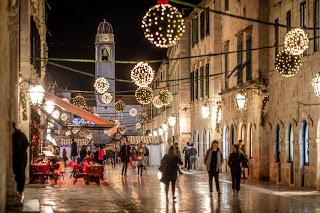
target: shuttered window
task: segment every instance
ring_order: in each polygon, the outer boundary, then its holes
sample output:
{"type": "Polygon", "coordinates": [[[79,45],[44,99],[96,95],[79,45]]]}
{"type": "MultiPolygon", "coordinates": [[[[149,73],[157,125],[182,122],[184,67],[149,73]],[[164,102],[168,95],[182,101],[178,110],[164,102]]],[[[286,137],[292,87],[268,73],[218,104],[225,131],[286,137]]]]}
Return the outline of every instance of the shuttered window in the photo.
{"type": "Polygon", "coordinates": [[[205,81],[205,95],[208,99],[209,97],[209,91],[210,75],[209,64],[206,64],[205,69],[205,78],[206,76],[205,81]]]}

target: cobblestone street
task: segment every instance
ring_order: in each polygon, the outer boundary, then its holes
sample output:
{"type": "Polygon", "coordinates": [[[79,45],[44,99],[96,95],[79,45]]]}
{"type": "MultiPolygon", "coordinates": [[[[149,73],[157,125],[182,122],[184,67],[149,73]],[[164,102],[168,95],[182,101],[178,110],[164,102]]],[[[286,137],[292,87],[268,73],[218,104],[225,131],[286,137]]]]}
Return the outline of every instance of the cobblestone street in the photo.
{"type": "MultiPolygon", "coordinates": [[[[320,193],[316,191],[292,191],[285,187],[280,187],[255,181],[248,181],[242,185],[240,196],[238,199],[232,197],[231,184],[227,177],[221,177],[222,195],[219,200],[215,193],[211,198],[208,193],[207,174],[199,172],[186,173],[178,178],[176,195],[177,197],[176,202],[172,202],[171,195],[168,204],[165,199],[164,185],[159,182],[159,174],[157,168],[148,168],[147,172],[141,177],[137,177],[137,172],[130,168],[127,179],[121,178],[119,167],[113,169],[108,166],[105,173],[106,180],[98,186],[94,183],[87,185],[80,179],[74,186],[71,179],[60,180],[57,185],[28,185],[25,191],[25,201],[34,200],[38,200],[40,204],[40,210],[47,213],[54,212],[320,212],[320,193]]],[[[18,210],[11,210],[12,213],[18,210]]]]}

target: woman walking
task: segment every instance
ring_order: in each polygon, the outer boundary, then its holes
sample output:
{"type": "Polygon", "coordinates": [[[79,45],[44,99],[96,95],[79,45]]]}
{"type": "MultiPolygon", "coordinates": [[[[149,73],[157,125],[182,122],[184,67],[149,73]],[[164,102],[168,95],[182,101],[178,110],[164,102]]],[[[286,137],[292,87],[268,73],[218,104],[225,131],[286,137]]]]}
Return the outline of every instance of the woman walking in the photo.
{"type": "Polygon", "coordinates": [[[142,176],[142,173],[144,165],[144,147],[142,143],[141,142],[137,150],[137,161],[138,167],[137,165],[138,169],[138,175],[142,176]]]}
{"type": "Polygon", "coordinates": [[[166,200],[168,200],[168,197],[169,185],[171,181],[172,194],[172,198],[175,199],[175,185],[177,177],[178,168],[178,164],[180,165],[184,164],[183,163],[179,157],[175,155],[173,146],[172,145],[169,149],[168,154],[165,155],[161,161],[160,171],[162,172],[162,177],[160,181],[164,183],[165,183],[166,200]]]}
{"type": "Polygon", "coordinates": [[[216,140],[214,140],[211,145],[211,148],[208,149],[205,156],[204,161],[205,164],[208,172],[209,178],[209,182],[210,194],[211,196],[213,191],[212,182],[214,176],[216,187],[217,192],[218,194],[219,199],[221,195],[219,183],[219,173],[221,169],[221,167],[223,163],[223,157],[221,152],[218,147],[218,141],[216,140]]]}
{"type": "Polygon", "coordinates": [[[231,170],[232,184],[233,193],[233,197],[237,197],[238,199],[238,193],[240,189],[241,170],[241,165],[244,161],[245,158],[242,152],[240,152],[240,148],[238,144],[235,144],[233,147],[233,151],[230,155],[228,159],[228,164],[231,170]]]}

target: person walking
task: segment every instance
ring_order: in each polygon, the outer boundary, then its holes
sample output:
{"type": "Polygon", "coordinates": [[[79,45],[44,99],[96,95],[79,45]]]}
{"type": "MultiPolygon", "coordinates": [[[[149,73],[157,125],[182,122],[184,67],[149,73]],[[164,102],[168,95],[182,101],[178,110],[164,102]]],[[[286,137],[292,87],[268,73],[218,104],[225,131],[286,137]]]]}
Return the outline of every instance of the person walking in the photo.
{"type": "Polygon", "coordinates": [[[185,164],[185,170],[189,171],[190,169],[190,155],[189,151],[191,147],[190,148],[190,144],[188,141],[187,143],[183,149],[182,151],[184,155],[185,162],[184,166],[185,164]]]}
{"type": "Polygon", "coordinates": [[[29,144],[28,140],[25,134],[20,130],[16,128],[15,123],[13,123],[13,129],[14,131],[12,135],[12,164],[13,170],[15,177],[17,194],[19,199],[19,203],[21,204],[23,202],[24,198],[24,193],[23,195],[25,183],[25,170],[27,163],[27,151],[29,144]]]}
{"type": "Polygon", "coordinates": [[[122,168],[122,172],[121,174],[122,176],[126,176],[127,174],[127,169],[129,161],[130,153],[130,148],[128,139],[126,139],[124,145],[122,145],[120,151],[119,156],[120,154],[121,161],[123,164],[122,168]]]}
{"type": "Polygon", "coordinates": [[[76,162],[78,154],[78,148],[77,144],[73,138],[72,137],[71,152],[71,160],[74,162],[76,162]]]}
{"type": "Polygon", "coordinates": [[[111,156],[110,154],[111,160],[112,167],[115,167],[116,161],[116,147],[113,147],[111,151],[111,156]]]}
{"type": "Polygon", "coordinates": [[[191,147],[189,151],[190,155],[190,167],[192,171],[192,168],[195,172],[196,168],[197,152],[196,148],[195,148],[193,143],[192,142],[191,147]]]}
{"type": "Polygon", "coordinates": [[[146,147],[148,146],[144,146],[145,150],[144,148],[144,169],[146,169],[146,168],[149,164],[149,157],[150,153],[148,148],[146,147]]]}
{"type": "Polygon", "coordinates": [[[98,163],[102,165],[105,165],[103,164],[105,157],[105,151],[102,145],[101,145],[99,149],[98,156],[98,163]]]}
{"type": "Polygon", "coordinates": [[[62,159],[63,157],[64,164],[66,168],[67,165],[67,159],[68,161],[67,153],[65,148],[63,148],[62,159]]]}
{"type": "Polygon", "coordinates": [[[167,154],[162,158],[160,167],[159,169],[162,173],[162,178],[159,180],[165,184],[166,199],[168,202],[168,195],[170,181],[171,183],[172,195],[173,201],[175,198],[175,185],[177,177],[178,165],[182,165],[183,163],[179,157],[174,153],[174,146],[171,146],[169,149],[168,154],[167,154]]]}
{"type": "Polygon", "coordinates": [[[137,159],[138,175],[142,176],[142,173],[144,165],[144,147],[142,142],[140,142],[139,147],[137,149],[137,159]]]}
{"type": "Polygon", "coordinates": [[[85,145],[83,145],[80,151],[80,161],[83,161],[87,154],[87,150],[85,145]]]}
{"type": "Polygon", "coordinates": [[[243,158],[242,169],[241,167],[242,171],[243,179],[247,179],[246,174],[246,169],[248,169],[248,175],[249,173],[249,168],[248,161],[248,157],[246,153],[246,149],[245,144],[241,138],[238,143],[239,147],[239,151],[242,152],[244,159],[243,158]]]}
{"type": "Polygon", "coordinates": [[[233,197],[237,197],[238,199],[238,193],[240,189],[241,173],[241,165],[244,161],[245,158],[243,154],[240,150],[240,146],[237,144],[236,143],[233,147],[233,151],[230,155],[228,159],[228,166],[230,167],[232,180],[233,197]]]}
{"type": "MultiPolygon", "coordinates": [[[[178,143],[174,143],[174,154],[179,157],[180,161],[181,159],[181,153],[179,149],[178,143]]],[[[178,171],[180,175],[183,174],[180,169],[180,165],[178,165],[178,171]]]]}
{"type": "Polygon", "coordinates": [[[218,141],[216,140],[214,140],[211,145],[211,148],[208,149],[205,156],[204,161],[205,164],[208,172],[209,178],[209,183],[210,195],[212,195],[213,189],[212,184],[212,180],[214,176],[216,188],[218,195],[219,199],[221,195],[219,181],[219,172],[223,163],[223,159],[222,152],[219,150],[218,145],[218,141]]]}

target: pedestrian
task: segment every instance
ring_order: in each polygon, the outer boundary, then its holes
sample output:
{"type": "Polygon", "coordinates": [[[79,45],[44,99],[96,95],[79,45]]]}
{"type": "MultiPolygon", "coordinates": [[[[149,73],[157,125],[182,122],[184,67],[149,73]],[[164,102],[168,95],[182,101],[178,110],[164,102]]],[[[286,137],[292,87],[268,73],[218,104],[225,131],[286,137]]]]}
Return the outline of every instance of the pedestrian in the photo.
{"type": "Polygon", "coordinates": [[[99,147],[98,156],[98,163],[102,165],[103,165],[103,162],[105,158],[105,151],[102,145],[99,147]]]}
{"type": "Polygon", "coordinates": [[[25,134],[20,130],[16,128],[15,123],[13,123],[13,129],[14,131],[12,135],[12,164],[13,170],[15,177],[17,194],[19,199],[19,201],[20,205],[23,201],[24,197],[25,175],[25,170],[27,162],[27,151],[29,144],[28,140],[25,134]]]}
{"type": "Polygon", "coordinates": [[[168,197],[169,185],[171,181],[172,196],[173,200],[175,199],[175,185],[177,177],[178,165],[182,165],[183,163],[180,158],[176,155],[174,153],[174,146],[171,146],[169,149],[168,154],[167,154],[162,158],[160,167],[159,169],[162,173],[162,178],[159,180],[165,184],[166,199],[168,202],[168,197]]]}
{"type": "Polygon", "coordinates": [[[142,142],[141,141],[137,150],[137,159],[138,175],[142,176],[142,173],[144,165],[144,147],[142,142]]]}
{"type": "Polygon", "coordinates": [[[185,165],[184,163],[185,167],[185,170],[189,171],[190,169],[190,155],[189,151],[191,147],[190,148],[190,144],[188,141],[187,143],[183,149],[183,151],[182,151],[184,155],[185,161],[185,165]]]}
{"type": "Polygon", "coordinates": [[[80,161],[83,161],[87,154],[87,149],[85,145],[83,145],[80,151],[80,161]]]}
{"type": "Polygon", "coordinates": [[[195,172],[196,168],[197,152],[196,148],[195,148],[193,143],[191,143],[191,147],[189,151],[190,155],[190,167],[192,171],[192,168],[195,172]]]}
{"type": "Polygon", "coordinates": [[[112,167],[115,167],[116,161],[116,147],[113,147],[111,151],[111,155],[110,153],[112,167]]]}
{"type": "Polygon", "coordinates": [[[214,140],[211,145],[211,146],[207,151],[204,160],[208,173],[209,177],[209,183],[210,195],[212,195],[213,189],[212,184],[212,180],[214,176],[216,187],[217,192],[218,194],[219,199],[221,195],[219,183],[219,173],[221,169],[221,167],[223,163],[223,157],[221,152],[218,147],[218,141],[216,140],[214,140]]]}
{"type": "Polygon", "coordinates": [[[77,161],[78,152],[78,148],[77,144],[74,139],[75,138],[72,138],[71,151],[71,159],[73,162],[77,162],[76,159],[77,161]]]}
{"type": "Polygon", "coordinates": [[[65,167],[67,166],[67,159],[68,161],[67,153],[65,148],[63,148],[63,152],[62,155],[65,167]]]}
{"type": "Polygon", "coordinates": [[[121,146],[120,153],[119,152],[121,159],[122,164],[123,162],[122,170],[121,176],[122,174],[122,176],[126,176],[127,174],[127,169],[129,161],[130,153],[130,148],[128,139],[126,139],[124,145],[121,146]]]}
{"type": "Polygon", "coordinates": [[[144,148],[145,152],[144,150],[144,168],[145,170],[148,165],[149,163],[149,157],[150,153],[148,148],[146,147],[148,146],[144,146],[145,150],[144,148]]]}
{"type": "Polygon", "coordinates": [[[242,165],[242,173],[243,177],[241,178],[246,179],[247,179],[246,174],[246,168],[248,171],[248,175],[249,173],[248,157],[246,153],[246,151],[245,144],[241,138],[238,143],[239,147],[239,151],[242,152],[242,153],[244,157],[242,165]]]}
{"type": "MultiPolygon", "coordinates": [[[[177,142],[175,143],[174,144],[174,154],[179,157],[180,161],[181,159],[181,153],[177,142]]],[[[179,174],[183,174],[181,171],[180,166],[179,164],[178,166],[178,170],[179,174]]]]}
{"type": "Polygon", "coordinates": [[[230,155],[228,159],[228,166],[230,167],[232,180],[233,197],[237,197],[238,199],[238,193],[240,189],[241,169],[241,165],[244,161],[245,158],[243,154],[240,150],[240,148],[238,144],[235,144],[233,147],[233,151],[230,155]]]}

